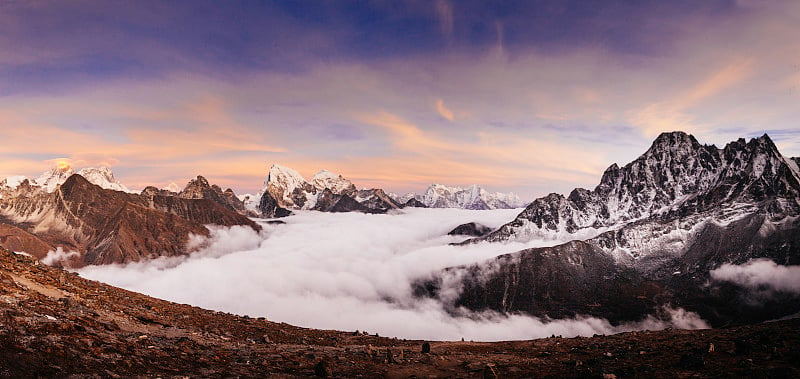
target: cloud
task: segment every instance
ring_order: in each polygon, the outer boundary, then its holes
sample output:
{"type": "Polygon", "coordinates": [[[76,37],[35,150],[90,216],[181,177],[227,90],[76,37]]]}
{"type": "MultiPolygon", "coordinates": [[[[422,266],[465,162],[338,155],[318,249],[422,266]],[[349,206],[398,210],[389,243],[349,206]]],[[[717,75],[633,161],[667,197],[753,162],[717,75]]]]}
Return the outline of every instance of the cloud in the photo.
{"type": "Polygon", "coordinates": [[[42,262],[48,265],[53,266],[62,266],[60,265],[70,266],[70,262],[77,261],[80,257],[80,253],[72,251],[65,251],[60,246],[55,250],[48,251],[47,255],[43,259],[42,257],[42,262]]]}
{"type": "Polygon", "coordinates": [[[705,78],[670,99],[646,105],[643,109],[630,113],[629,120],[631,124],[638,128],[648,137],[653,137],[662,132],[679,130],[694,133],[703,132],[707,127],[697,124],[694,116],[688,113],[691,108],[699,106],[701,102],[716,95],[725,90],[741,82],[746,78],[753,63],[753,59],[741,59],[726,65],[720,69],[714,71],[705,78]]]}
{"type": "Polygon", "coordinates": [[[436,102],[436,109],[440,116],[451,122],[454,121],[454,114],[450,109],[445,106],[443,100],[441,99],[437,99],[436,102]]]}
{"type": "Polygon", "coordinates": [[[437,18],[438,18],[442,34],[445,39],[448,40],[452,39],[454,26],[454,20],[453,7],[451,3],[447,0],[437,0],[435,7],[437,18]]]}
{"type": "Polygon", "coordinates": [[[777,291],[800,294],[800,266],[786,266],[780,265],[768,259],[754,259],[742,265],[724,264],[718,268],[710,272],[712,279],[719,281],[727,281],[752,290],[765,290],[777,291]]]}
{"type": "Polygon", "coordinates": [[[227,13],[208,9],[188,21],[182,6],[122,7],[121,17],[132,22],[109,22],[120,7],[67,5],[39,7],[28,18],[11,11],[0,15],[0,61],[23,66],[30,77],[7,71],[8,82],[26,90],[4,94],[0,112],[0,175],[35,175],[48,168],[44,161],[58,157],[87,162],[115,162],[116,177],[131,188],[179,182],[196,174],[219,178],[239,192],[257,192],[271,162],[280,162],[310,174],[326,166],[367,185],[394,191],[422,191],[432,181],[493,186],[531,198],[551,192],[567,192],[576,186],[593,187],[606,167],[631,161],[644,151],[658,131],[680,129],[694,133],[701,142],[718,144],[775,130],[788,131],[774,141],[785,155],[800,156],[798,57],[800,26],[796,2],[775,2],[766,7],[724,7],[671,4],[654,12],[647,6],[602,7],[583,18],[570,7],[541,8],[521,5],[519,13],[478,3],[438,3],[395,6],[370,3],[370,28],[355,31],[340,7],[320,5],[318,12],[344,29],[336,32],[312,18],[283,17],[291,12],[278,4],[274,12],[257,12],[247,7],[227,13]],[[154,71],[93,76],[104,60],[92,58],[109,47],[126,46],[124,55],[154,71]],[[171,39],[141,39],[138,29],[102,34],[123,25],[181,25],[183,21],[204,26],[166,30],[171,39]],[[415,33],[385,33],[408,27],[408,20],[420,20],[426,33],[446,32],[452,20],[453,43],[444,50],[438,37],[421,41],[415,33]],[[78,74],[57,90],[36,85],[60,74],[51,66],[72,63],[78,74]],[[378,120],[381,113],[391,115],[412,128],[390,130],[365,121],[364,114],[378,120]],[[242,33],[253,32],[253,46],[241,41],[238,33],[222,28],[229,19],[243,20],[242,33]],[[402,35],[401,47],[387,42],[385,35],[402,35]],[[554,16],[575,28],[551,28],[554,16]],[[41,41],[28,28],[45,31],[41,41]],[[231,55],[244,58],[229,66],[231,55]],[[269,14],[271,23],[255,17],[269,14]],[[285,37],[272,44],[269,36],[285,37]],[[304,42],[287,47],[286,40],[304,42]],[[201,35],[184,31],[203,29],[201,35]],[[343,133],[341,125],[354,126],[343,133]],[[459,122],[455,129],[449,115],[459,122]]]}
{"type": "Polygon", "coordinates": [[[445,234],[459,223],[473,221],[496,227],[512,219],[519,210],[472,211],[453,209],[411,209],[395,215],[333,214],[314,212],[300,212],[285,219],[286,225],[265,225],[261,235],[246,228],[215,228],[209,241],[198,239],[192,243],[204,246],[190,257],[164,258],[121,266],[92,266],[77,270],[82,276],[173,301],[250,316],[264,316],[273,321],[323,329],[358,330],[403,338],[496,340],[525,339],[555,335],[571,336],[673,326],[705,327],[696,315],[673,310],[671,315],[657,319],[652,317],[637,323],[613,327],[605,320],[587,317],[558,320],[541,319],[523,316],[465,312],[460,316],[451,315],[435,299],[422,299],[412,296],[412,283],[446,267],[476,262],[544,242],[514,243],[506,245],[480,244],[462,247],[447,245],[460,239],[445,234]]]}

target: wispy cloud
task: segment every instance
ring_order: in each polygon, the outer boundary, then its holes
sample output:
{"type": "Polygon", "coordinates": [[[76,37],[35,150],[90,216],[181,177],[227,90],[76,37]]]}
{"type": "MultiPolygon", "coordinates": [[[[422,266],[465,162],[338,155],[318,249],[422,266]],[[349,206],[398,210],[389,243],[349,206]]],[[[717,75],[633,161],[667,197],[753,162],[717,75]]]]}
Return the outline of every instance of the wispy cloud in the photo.
{"type": "Polygon", "coordinates": [[[449,121],[454,121],[455,117],[454,113],[448,108],[445,105],[443,100],[441,99],[437,99],[436,102],[436,109],[439,115],[443,117],[445,119],[449,121]]]}

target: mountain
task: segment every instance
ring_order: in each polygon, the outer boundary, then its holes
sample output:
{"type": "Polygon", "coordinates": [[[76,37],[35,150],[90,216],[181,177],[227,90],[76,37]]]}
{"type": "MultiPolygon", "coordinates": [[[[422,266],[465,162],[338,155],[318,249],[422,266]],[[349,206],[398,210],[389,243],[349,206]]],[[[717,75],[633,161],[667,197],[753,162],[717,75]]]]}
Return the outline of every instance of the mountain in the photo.
{"type": "Polygon", "coordinates": [[[60,185],[66,181],[66,179],[75,173],[71,166],[62,163],[52,168],[44,173],[38,178],[33,181],[32,184],[40,186],[47,192],[52,192],[60,185]]]}
{"type": "Polygon", "coordinates": [[[402,206],[380,189],[366,189],[358,190],[352,182],[342,176],[326,170],[321,170],[308,182],[295,170],[277,164],[273,164],[264,183],[257,209],[263,217],[281,217],[290,214],[290,210],[314,210],[326,212],[347,212],[354,211],[368,213],[384,213],[390,209],[398,209],[402,206]]]}
{"type": "Polygon", "coordinates": [[[270,168],[261,193],[270,195],[277,203],[281,207],[289,209],[311,209],[315,205],[317,188],[309,183],[295,170],[274,163],[270,168]]]}
{"type": "Polygon", "coordinates": [[[0,316],[0,376],[9,378],[60,377],[170,377],[176,376],[201,377],[431,377],[636,377],[797,377],[800,337],[800,319],[708,330],[682,330],[642,331],[604,336],[569,338],[554,336],[535,340],[475,343],[467,341],[431,342],[382,337],[364,332],[320,330],[297,327],[259,317],[240,316],[157,299],[83,278],[74,273],[40,264],[37,260],[0,248],[0,316]]]}
{"type": "Polygon", "coordinates": [[[88,181],[103,188],[108,189],[125,192],[131,192],[129,189],[116,180],[113,173],[109,167],[99,167],[97,168],[83,168],[77,173],[88,181]]]}
{"type": "MultiPolygon", "coordinates": [[[[710,282],[710,271],[726,263],[741,264],[757,258],[767,258],[784,265],[800,265],[800,175],[797,166],[782,156],[767,135],[747,141],[740,139],[721,148],[699,144],[693,136],[680,132],[661,134],[643,155],[621,168],[615,164],[607,168],[595,190],[575,189],[567,196],[552,194],[535,200],[513,220],[486,236],[469,240],[464,243],[522,241],[534,239],[557,241],[574,240],[583,242],[526,250],[475,265],[450,269],[465,273],[460,284],[467,289],[455,302],[470,307],[541,314],[547,309],[563,309],[633,320],[644,315],[642,307],[632,305],[616,311],[621,299],[611,301],[590,289],[601,288],[611,292],[635,293],[650,288],[661,288],[653,294],[653,305],[682,304],[718,324],[733,320],[750,321],[781,317],[800,310],[800,298],[790,296],[766,301],[758,306],[748,306],[743,291],[710,282]],[[575,299],[586,301],[597,297],[597,306],[560,305],[575,299]],[[584,283],[583,287],[564,292],[551,290],[576,283],[584,283]],[[603,265],[585,263],[593,257],[603,257],[603,265]],[[619,285],[606,286],[618,280],[615,272],[626,272],[619,285]],[[510,305],[502,301],[512,293],[518,300],[510,305]],[[547,267],[557,267],[552,271],[540,271],[547,267]],[[601,271],[590,275],[597,267],[603,267],[601,271]],[[584,268],[574,272],[572,266],[584,268]]],[[[440,278],[434,278],[425,285],[435,289],[440,278]]]]}
{"type": "Polygon", "coordinates": [[[493,209],[508,209],[524,207],[527,203],[521,201],[519,197],[512,193],[490,193],[475,184],[465,188],[459,187],[452,187],[439,184],[431,184],[423,195],[419,195],[412,193],[400,196],[393,195],[394,199],[400,204],[405,204],[412,200],[416,201],[412,204],[422,204],[426,207],[433,208],[456,208],[480,210],[493,209]]]}
{"type": "MultiPolygon", "coordinates": [[[[5,190],[0,205],[0,216],[8,223],[35,236],[50,245],[79,253],[78,265],[93,264],[122,263],[157,257],[188,254],[187,244],[191,235],[209,235],[209,230],[203,225],[214,224],[229,226],[244,225],[259,230],[258,224],[207,199],[185,199],[174,196],[155,194],[144,196],[106,189],[91,183],[80,175],[73,174],[52,192],[47,192],[44,188],[30,185],[26,180],[13,190],[5,190]]],[[[39,251],[40,242],[22,234],[23,239],[16,239],[28,250],[39,251]]]]}
{"type": "Polygon", "coordinates": [[[595,236],[609,229],[615,229],[630,222],[656,216],[670,218],[677,216],[676,212],[695,213],[719,208],[723,205],[754,204],[777,195],[790,200],[785,204],[793,213],[798,211],[797,195],[800,173],[783,158],[767,135],[746,142],[742,139],[732,142],[720,149],[712,145],[700,145],[693,136],[680,132],[662,133],[644,154],[622,168],[614,164],[605,171],[598,186],[592,191],[576,187],[568,196],[552,194],[534,201],[515,219],[484,239],[490,241],[549,239],[595,236]]]}
{"type": "MultiPolygon", "coordinates": [[[[75,174],[74,169],[66,163],[61,163],[45,172],[36,179],[31,180],[23,176],[14,176],[8,177],[0,181],[0,189],[4,188],[8,189],[15,188],[25,180],[28,180],[29,184],[40,187],[47,192],[54,192],[57,187],[65,182],[71,175],[75,174]]],[[[125,192],[132,192],[115,178],[113,173],[110,168],[102,166],[96,167],[82,168],[78,173],[88,181],[101,187],[107,189],[125,192]]]]}
{"type": "Polygon", "coordinates": [[[177,194],[178,197],[186,199],[207,199],[217,203],[232,211],[245,215],[256,216],[254,212],[249,211],[245,206],[244,202],[236,196],[232,189],[229,188],[224,191],[216,184],[209,184],[206,178],[198,175],[196,178],[189,181],[184,189],[177,194]]]}
{"type": "Polygon", "coordinates": [[[323,169],[314,175],[311,181],[311,183],[317,191],[321,191],[328,188],[332,193],[352,197],[354,196],[357,190],[354,184],[340,175],[335,174],[323,169]]]}

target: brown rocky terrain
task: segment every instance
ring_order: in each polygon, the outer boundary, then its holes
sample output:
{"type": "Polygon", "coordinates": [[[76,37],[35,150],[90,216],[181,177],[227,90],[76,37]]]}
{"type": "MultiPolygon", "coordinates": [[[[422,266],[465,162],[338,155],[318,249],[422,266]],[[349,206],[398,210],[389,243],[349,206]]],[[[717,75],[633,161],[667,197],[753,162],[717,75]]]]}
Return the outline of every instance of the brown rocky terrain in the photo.
{"type": "Polygon", "coordinates": [[[297,377],[307,376],[416,378],[533,377],[588,377],[609,378],[642,377],[797,377],[800,373],[800,320],[796,319],[743,326],[697,331],[675,330],[624,333],[610,336],[566,338],[553,337],[529,341],[482,343],[466,342],[433,342],[402,340],[353,331],[345,332],[305,329],[260,318],[243,317],[160,300],[81,278],[77,274],[46,266],[31,258],[0,249],[0,376],[17,378],[38,377],[297,377]]]}
{"type": "Polygon", "coordinates": [[[78,251],[81,257],[72,264],[97,264],[122,263],[160,256],[174,256],[188,253],[186,246],[191,234],[206,236],[210,232],[204,225],[213,224],[225,226],[244,225],[260,231],[259,226],[245,216],[226,208],[217,202],[207,199],[188,199],[149,192],[146,196],[105,189],[91,183],[78,174],[71,176],[51,194],[23,184],[13,193],[6,193],[0,204],[5,223],[11,224],[0,229],[8,231],[6,244],[10,249],[28,251],[38,257],[54,247],[61,247],[68,251],[78,251]]]}
{"type": "Polygon", "coordinates": [[[255,212],[249,211],[245,208],[244,202],[236,196],[232,189],[229,188],[224,191],[216,184],[210,184],[205,177],[198,175],[196,178],[189,181],[186,186],[177,196],[186,199],[208,199],[223,206],[228,209],[237,213],[253,217],[258,216],[255,212]]]}

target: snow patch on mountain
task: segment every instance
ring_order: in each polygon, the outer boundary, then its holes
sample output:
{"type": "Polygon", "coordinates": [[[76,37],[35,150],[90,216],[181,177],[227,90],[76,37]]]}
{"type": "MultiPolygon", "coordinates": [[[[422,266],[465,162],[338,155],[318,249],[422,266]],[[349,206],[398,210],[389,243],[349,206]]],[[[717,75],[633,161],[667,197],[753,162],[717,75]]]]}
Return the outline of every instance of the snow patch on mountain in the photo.
{"type": "Polygon", "coordinates": [[[0,187],[5,188],[14,189],[18,188],[21,183],[26,180],[30,180],[26,176],[18,175],[16,176],[10,176],[0,181],[0,187]]]}
{"type": "Polygon", "coordinates": [[[98,167],[96,168],[83,168],[77,173],[82,176],[90,182],[103,188],[108,189],[125,192],[133,192],[114,178],[114,175],[110,168],[106,167],[98,167]]]}
{"type": "Polygon", "coordinates": [[[261,193],[269,193],[278,203],[282,207],[290,209],[312,209],[316,202],[316,188],[305,180],[300,173],[293,169],[277,164],[273,164],[270,168],[268,175],[264,183],[261,193]]]}
{"type": "Polygon", "coordinates": [[[466,187],[448,186],[440,184],[432,184],[427,189],[424,194],[420,195],[413,193],[402,195],[390,194],[398,203],[403,204],[407,203],[410,199],[416,199],[429,208],[456,208],[476,210],[497,209],[510,209],[523,207],[528,204],[523,201],[514,193],[501,193],[499,192],[491,193],[476,185],[466,187]]]}
{"type": "Polygon", "coordinates": [[[355,193],[356,189],[355,185],[350,180],[346,179],[341,175],[323,169],[313,176],[311,183],[318,191],[322,191],[326,189],[330,189],[335,194],[351,196],[355,193]]]}
{"type": "Polygon", "coordinates": [[[75,173],[71,166],[61,164],[52,168],[44,173],[34,180],[34,184],[39,186],[49,193],[53,192],[57,187],[65,182],[67,178],[75,173]]]}
{"type": "Polygon", "coordinates": [[[599,234],[606,230],[614,230],[635,222],[655,217],[672,219],[685,212],[702,212],[722,204],[728,206],[738,203],[750,204],[776,196],[795,200],[784,204],[781,208],[796,211],[800,208],[797,189],[800,177],[788,160],[782,157],[767,135],[747,141],[740,139],[730,143],[721,149],[713,145],[700,145],[693,136],[679,131],[660,135],[643,155],[623,167],[613,164],[605,171],[598,186],[593,190],[577,188],[567,196],[552,194],[535,200],[513,221],[483,239],[491,241],[520,240],[549,238],[562,241],[567,235],[573,235],[575,239],[583,239],[588,234],[599,234]]]}

